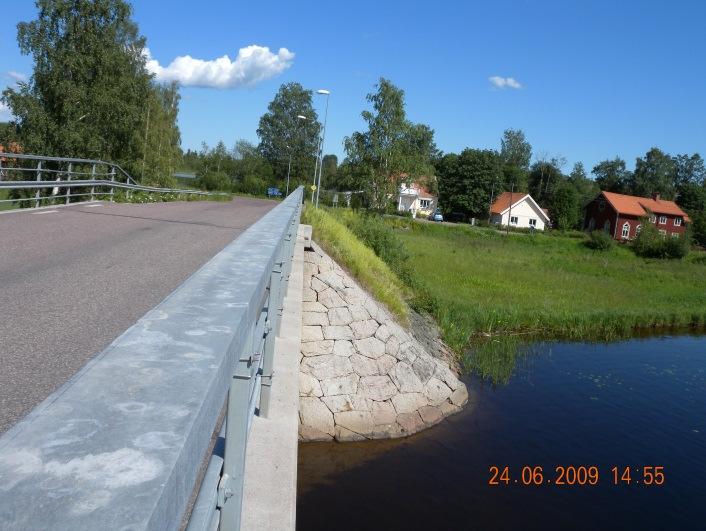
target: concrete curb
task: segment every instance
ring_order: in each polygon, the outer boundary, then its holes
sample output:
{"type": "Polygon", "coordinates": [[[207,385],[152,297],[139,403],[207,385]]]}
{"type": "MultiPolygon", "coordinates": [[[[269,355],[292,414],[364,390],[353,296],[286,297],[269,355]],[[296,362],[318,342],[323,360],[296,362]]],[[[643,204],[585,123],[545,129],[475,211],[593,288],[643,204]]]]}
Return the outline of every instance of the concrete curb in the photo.
{"type": "Polygon", "coordinates": [[[254,417],[247,446],[241,526],[242,531],[261,531],[294,530],[296,521],[296,497],[299,408],[299,354],[301,339],[304,245],[305,226],[299,227],[289,282],[285,299],[280,331],[275,343],[274,373],[269,418],[254,417]]]}

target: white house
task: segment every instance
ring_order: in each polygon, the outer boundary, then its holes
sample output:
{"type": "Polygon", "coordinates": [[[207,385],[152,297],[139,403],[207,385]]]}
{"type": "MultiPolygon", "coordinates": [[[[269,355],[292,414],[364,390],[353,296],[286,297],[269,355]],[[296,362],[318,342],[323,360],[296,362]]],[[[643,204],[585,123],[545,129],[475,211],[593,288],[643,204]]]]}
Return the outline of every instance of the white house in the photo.
{"type": "Polygon", "coordinates": [[[398,211],[411,212],[415,218],[420,213],[428,217],[436,209],[437,198],[430,194],[426,188],[416,183],[407,183],[403,182],[400,186],[398,197],[398,211]]]}
{"type": "Polygon", "coordinates": [[[539,206],[529,194],[525,193],[517,193],[503,192],[491,206],[491,223],[507,226],[522,228],[529,228],[533,227],[537,230],[544,230],[550,222],[547,212],[539,206]]]}

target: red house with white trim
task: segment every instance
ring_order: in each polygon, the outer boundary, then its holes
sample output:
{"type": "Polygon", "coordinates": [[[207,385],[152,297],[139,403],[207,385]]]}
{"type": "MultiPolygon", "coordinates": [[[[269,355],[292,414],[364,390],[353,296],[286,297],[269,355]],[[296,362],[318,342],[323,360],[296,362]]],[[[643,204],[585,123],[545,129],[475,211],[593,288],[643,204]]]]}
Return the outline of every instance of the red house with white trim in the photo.
{"type": "Polygon", "coordinates": [[[605,230],[615,239],[620,241],[633,239],[639,232],[643,223],[647,222],[655,224],[660,233],[665,237],[678,237],[684,234],[686,230],[686,226],[690,221],[689,217],[675,202],[661,199],[659,193],[653,194],[652,198],[647,198],[602,191],[596,198],[586,205],[585,210],[584,229],[590,232],[597,229],[605,230]]]}

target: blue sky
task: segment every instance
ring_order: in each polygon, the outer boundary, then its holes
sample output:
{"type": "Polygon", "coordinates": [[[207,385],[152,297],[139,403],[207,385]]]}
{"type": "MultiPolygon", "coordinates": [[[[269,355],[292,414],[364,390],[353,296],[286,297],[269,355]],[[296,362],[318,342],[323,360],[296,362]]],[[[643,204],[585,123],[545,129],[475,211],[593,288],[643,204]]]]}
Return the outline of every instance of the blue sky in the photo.
{"type": "MultiPolygon", "coordinates": [[[[620,155],[632,166],[635,158],[655,145],[671,153],[698,152],[706,156],[706,55],[706,3],[695,1],[630,2],[576,1],[411,2],[407,1],[293,2],[172,1],[166,9],[163,2],[134,1],[134,16],[148,42],[152,57],[164,68],[181,55],[209,61],[227,54],[233,61],[241,48],[255,45],[270,48],[274,66],[269,77],[253,85],[230,88],[183,87],[180,120],[184,150],[223,140],[231,147],[238,137],[256,141],[257,121],[281,83],[295,80],[310,88],[332,90],[325,151],[343,156],[342,139],[363,126],[360,113],[365,106],[365,97],[380,76],[387,77],[406,91],[408,118],[428,124],[436,131],[437,146],[447,153],[468,147],[497,148],[504,128],[523,128],[536,153],[567,158],[566,172],[575,161],[583,161],[589,170],[597,161],[620,155]],[[490,77],[513,78],[512,86],[495,87],[490,77]],[[276,53],[283,47],[295,55],[284,59],[276,53]]],[[[31,74],[30,58],[21,55],[15,41],[15,23],[35,17],[34,2],[19,0],[0,19],[0,86],[13,82],[8,72],[31,74]]]]}

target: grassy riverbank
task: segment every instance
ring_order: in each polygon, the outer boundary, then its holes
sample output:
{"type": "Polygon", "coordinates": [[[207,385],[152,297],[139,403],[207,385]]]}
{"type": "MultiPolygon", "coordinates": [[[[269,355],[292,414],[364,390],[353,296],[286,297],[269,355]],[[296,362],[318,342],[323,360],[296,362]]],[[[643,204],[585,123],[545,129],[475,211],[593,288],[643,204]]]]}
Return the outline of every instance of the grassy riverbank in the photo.
{"type": "Polygon", "coordinates": [[[587,249],[582,235],[505,234],[492,229],[424,223],[398,217],[370,217],[345,209],[331,211],[306,208],[303,221],[314,226],[314,236],[337,261],[349,269],[363,285],[397,314],[406,318],[406,304],[432,314],[440,326],[444,340],[459,354],[466,369],[498,383],[506,382],[512,373],[518,358],[526,354],[528,342],[545,339],[606,340],[629,335],[641,329],[706,325],[706,260],[702,252],[681,260],[640,259],[629,248],[618,246],[604,252],[587,249]]]}
{"type": "Polygon", "coordinates": [[[581,239],[551,235],[505,235],[492,231],[463,226],[444,226],[405,221],[389,220],[410,254],[414,281],[432,295],[431,309],[443,330],[445,338],[455,350],[461,351],[474,336],[491,335],[532,334],[547,337],[588,338],[598,335],[604,338],[624,334],[636,327],[702,325],[706,322],[706,267],[697,260],[648,260],[636,257],[628,248],[618,247],[606,252],[593,251],[585,247],[581,239]]]}

